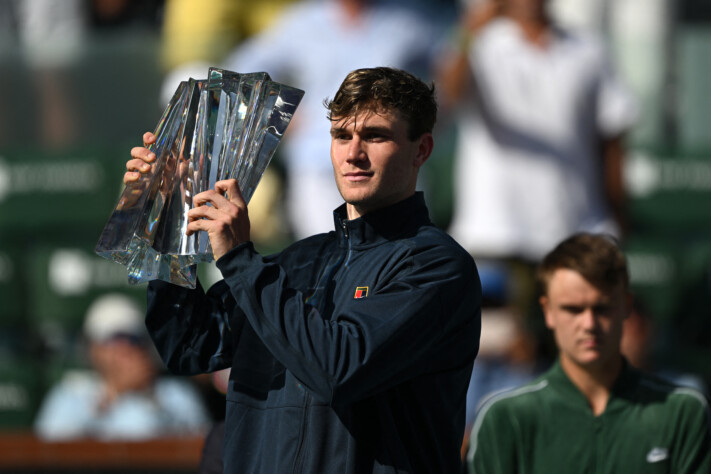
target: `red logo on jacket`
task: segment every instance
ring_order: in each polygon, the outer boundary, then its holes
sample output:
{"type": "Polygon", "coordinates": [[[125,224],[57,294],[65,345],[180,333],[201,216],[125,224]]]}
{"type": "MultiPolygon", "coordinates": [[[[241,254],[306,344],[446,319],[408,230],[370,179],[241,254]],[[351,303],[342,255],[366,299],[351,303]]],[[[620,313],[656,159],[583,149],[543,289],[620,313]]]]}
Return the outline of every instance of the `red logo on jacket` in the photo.
{"type": "Polygon", "coordinates": [[[354,297],[355,299],[364,298],[368,296],[368,288],[367,286],[365,287],[358,287],[356,288],[354,297]]]}

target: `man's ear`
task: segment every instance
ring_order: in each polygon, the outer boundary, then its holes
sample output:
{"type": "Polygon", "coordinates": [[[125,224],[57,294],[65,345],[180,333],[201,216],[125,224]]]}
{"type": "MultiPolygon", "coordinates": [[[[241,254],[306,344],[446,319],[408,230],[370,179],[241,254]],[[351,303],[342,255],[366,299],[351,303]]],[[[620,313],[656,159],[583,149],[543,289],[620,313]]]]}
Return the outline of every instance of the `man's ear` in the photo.
{"type": "Polygon", "coordinates": [[[634,306],[633,296],[631,292],[626,292],[625,294],[625,298],[624,319],[627,319],[633,310],[634,306]]]}
{"type": "Polygon", "coordinates": [[[418,147],[417,154],[413,163],[415,167],[419,168],[423,165],[430,156],[433,150],[434,142],[432,133],[425,133],[419,137],[418,142],[418,147]]]}
{"type": "Polygon", "coordinates": [[[544,315],[546,325],[550,330],[554,329],[555,325],[550,311],[548,298],[545,296],[540,296],[539,301],[542,311],[544,315]]]}

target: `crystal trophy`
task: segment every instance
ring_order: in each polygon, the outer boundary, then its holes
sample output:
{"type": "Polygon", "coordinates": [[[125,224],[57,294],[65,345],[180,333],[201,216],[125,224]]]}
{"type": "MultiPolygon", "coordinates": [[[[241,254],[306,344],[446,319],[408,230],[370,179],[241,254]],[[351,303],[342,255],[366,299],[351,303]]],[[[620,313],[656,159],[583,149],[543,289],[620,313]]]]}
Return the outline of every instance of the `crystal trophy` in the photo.
{"type": "Polygon", "coordinates": [[[304,94],[302,90],[274,82],[265,72],[242,74],[217,68],[209,68],[207,79],[182,81],[164,112],[155,130],[156,142],[148,148],[157,155],[149,172],[141,175],[138,181],[127,184],[101,235],[95,250],[97,254],[127,267],[129,283],[136,284],[158,279],[189,288],[196,288],[197,263],[214,260],[207,233],[201,231],[188,236],[186,232],[193,196],[215,186],[216,181],[235,178],[246,202],[250,200],[304,94]]]}
{"type": "Polygon", "coordinates": [[[187,113],[187,105],[192,91],[188,82],[181,82],[165,110],[155,130],[156,141],[148,147],[157,156],[149,172],[144,174],[136,181],[126,185],[115,208],[101,234],[95,250],[98,255],[125,265],[142,249],[149,246],[153,243],[143,238],[146,230],[150,233],[157,220],[154,203],[163,178],[163,172],[169,156],[176,153],[178,136],[184,124],[187,113]]]}

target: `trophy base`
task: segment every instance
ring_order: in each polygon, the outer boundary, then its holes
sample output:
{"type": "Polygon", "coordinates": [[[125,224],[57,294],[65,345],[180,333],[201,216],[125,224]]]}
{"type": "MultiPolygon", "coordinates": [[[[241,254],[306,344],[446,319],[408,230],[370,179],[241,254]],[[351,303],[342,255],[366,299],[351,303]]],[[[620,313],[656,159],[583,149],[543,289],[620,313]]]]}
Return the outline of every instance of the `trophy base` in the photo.
{"type": "Polygon", "coordinates": [[[198,260],[195,255],[182,255],[162,254],[153,249],[149,242],[143,239],[136,238],[137,245],[133,247],[130,260],[127,265],[129,283],[133,285],[141,284],[157,279],[165,281],[183,287],[192,289],[196,288],[198,260]]]}

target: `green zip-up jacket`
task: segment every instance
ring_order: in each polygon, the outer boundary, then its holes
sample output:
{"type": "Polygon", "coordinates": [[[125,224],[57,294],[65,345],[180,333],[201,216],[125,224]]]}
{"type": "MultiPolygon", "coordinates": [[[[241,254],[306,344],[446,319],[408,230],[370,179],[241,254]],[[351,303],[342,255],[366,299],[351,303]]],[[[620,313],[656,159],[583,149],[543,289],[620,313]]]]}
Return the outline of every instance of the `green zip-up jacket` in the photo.
{"type": "Polygon", "coordinates": [[[468,457],[469,472],[480,474],[519,473],[573,474],[594,473],[652,474],[659,473],[711,473],[711,444],[708,403],[702,394],[692,389],[679,387],[633,368],[626,363],[612,390],[606,409],[600,416],[594,416],[586,399],[565,374],[558,361],[551,369],[527,385],[495,396],[481,407],[471,433],[468,457]]]}

